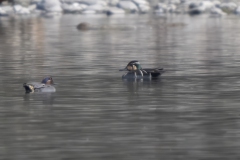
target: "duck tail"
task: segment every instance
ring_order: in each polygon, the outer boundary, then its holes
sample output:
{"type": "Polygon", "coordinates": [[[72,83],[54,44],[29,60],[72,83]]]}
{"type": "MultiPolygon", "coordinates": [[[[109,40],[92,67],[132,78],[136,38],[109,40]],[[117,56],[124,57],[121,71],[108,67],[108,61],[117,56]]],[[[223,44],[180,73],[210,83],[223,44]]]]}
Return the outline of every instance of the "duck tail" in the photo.
{"type": "Polygon", "coordinates": [[[34,89],[32,85],[25,83],[23,83],[23,87],[25,88],[26,93],[29,93],[34,92],[34,89]]]}

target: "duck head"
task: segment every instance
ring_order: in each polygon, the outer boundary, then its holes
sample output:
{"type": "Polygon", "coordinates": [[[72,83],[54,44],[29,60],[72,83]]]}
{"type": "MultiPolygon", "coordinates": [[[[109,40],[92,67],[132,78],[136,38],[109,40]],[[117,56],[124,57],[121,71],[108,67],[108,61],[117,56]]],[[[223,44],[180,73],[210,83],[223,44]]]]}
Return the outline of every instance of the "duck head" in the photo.
{"type": "Polygon", "coordinates": [[[54,84],[53,81],[52,77],[46,77],[40,82],[44,84],[50,85],[54,84]]]}
{"type": "Polygon", "coordinates": [[[26,93],[33,93],[34,91],[34,86],[33,85],[24,83],[23,86],[25,89],[26,93]]]}
{"type": "Polygon", "coordinates": [[[124,69],[120,69],[120,71],[134,71],[142,69],[142,68],[139,62],[135,60],[134,61],[130,61],[124,69]]]}

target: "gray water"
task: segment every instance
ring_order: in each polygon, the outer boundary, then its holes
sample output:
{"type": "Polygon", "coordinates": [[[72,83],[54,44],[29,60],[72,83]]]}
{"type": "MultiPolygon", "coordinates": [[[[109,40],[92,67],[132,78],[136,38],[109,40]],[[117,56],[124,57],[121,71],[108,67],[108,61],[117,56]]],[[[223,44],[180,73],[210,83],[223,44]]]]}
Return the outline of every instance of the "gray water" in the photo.
{"type": "Polygon", "coordinates": [[[230,16],[219,18],[213,18],[205,15],[194,17],[186,15],[170,16],[134,15],[106,17],[101,15],[93,16],[81,16],[65,15],[61,17],[16,17],[0,19],[0,83],[0,159],[7,160],[33,160],[37,159],[52,160],[81,160],[85,159],[120,160],[126,159],[133,160],[163,160],[209,159],[213,160],[240,159],[240,140],[240,75],[239,71],[240,63],[240,17],[230,16]],[[139,60],[143,67],[163,67],[166,71],[160,78],[150,81],[124,81],[120,78],[124,72],[118,72],[131,60],[139,60]],[[40,81],[46,75],[52,75],[57,92],[45,94],[36,93],[32,94],[25,94],[22,84],[29,81],[40,81]],[[85,31],[80,31],[75,28],[81,22],[87,22],[92,25],[92,29],[85,31]]]}

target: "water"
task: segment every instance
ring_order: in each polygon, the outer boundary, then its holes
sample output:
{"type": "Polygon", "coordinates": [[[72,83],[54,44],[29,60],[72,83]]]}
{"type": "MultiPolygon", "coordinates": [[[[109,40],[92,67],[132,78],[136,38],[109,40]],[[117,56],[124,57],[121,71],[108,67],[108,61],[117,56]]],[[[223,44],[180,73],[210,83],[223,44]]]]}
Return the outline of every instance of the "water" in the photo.
{"type": "Polygon", "coordinates": [[[49,18],[44,17],[38,18],[34,17],[0,18],[0,87],[0,129],[0,159],[9,160],[16,159],[21,160],[50,159],[48,160],[99,159],[119,160],[126,159],[136,160],[143,159],[167,159],[171,160],[200,159],[240,159],[240,120],[239,115],[240,75],[239,71],[240,61],[240,46],[239,17],[231,16],[220,18],[211,18],[206,15],[194,17],[186,15],[170,16],[166,17],[145,15],[141,16],[134,15],[111,17],[99,16],[81,16],[65,15],[61,17],[49,18]],[[143,67],[164,67],[166,71],[159,79],[150,81],[128,82],[122,81],[121,76],[125,72],[118,72],[131,60],[139,60],[143,67]],[[40,81],[45,75],[51,75],[56,83],[57,93],[39,94],[25,94],[22,84],[28,81],[40,81]],[[77,31],[76,26],[81,22],[87,22],[92,25],[92,29],[88,31],[77,31]]]}

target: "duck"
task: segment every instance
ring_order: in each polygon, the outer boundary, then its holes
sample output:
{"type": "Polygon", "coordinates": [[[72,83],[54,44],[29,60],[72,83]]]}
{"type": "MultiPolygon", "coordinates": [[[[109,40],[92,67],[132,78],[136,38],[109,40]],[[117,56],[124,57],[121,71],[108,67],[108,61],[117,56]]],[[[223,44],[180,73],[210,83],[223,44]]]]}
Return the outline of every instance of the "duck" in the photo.
{"type": "Polygon", "coordinates": [[[130,61],[124,69],[120,69],[119,71],[129,71],[121,77],[124,79],[127,78],[156,78],[160,76],[163,72],[165,72],[163,68],[142,68],[139,62],[140,61],[134,60],[132,61],[130,61]]]}
{"type": "Polygon", "coordinates": [[[42,92],[55,92],[56,90],[54,86],[52,85],[54,85],[53,78],[49,76],[44,78],[43,78],[41,82],[36,82],[24,83],[23,86],[25,89],[26,93],[42,92]]]}

